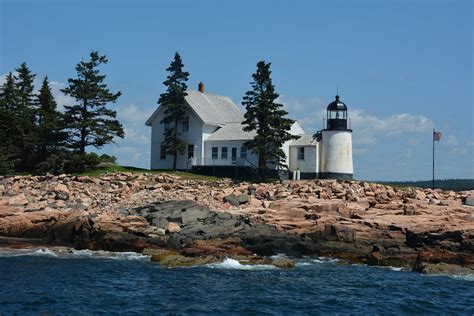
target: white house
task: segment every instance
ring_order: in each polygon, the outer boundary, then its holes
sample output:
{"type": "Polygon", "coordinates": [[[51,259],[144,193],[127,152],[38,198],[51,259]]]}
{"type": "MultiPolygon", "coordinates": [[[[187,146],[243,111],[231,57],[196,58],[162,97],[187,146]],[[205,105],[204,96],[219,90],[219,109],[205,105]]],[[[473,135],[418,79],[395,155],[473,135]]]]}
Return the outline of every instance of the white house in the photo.
{"type": "MultiPolygon", "coordinates": [[[[188,107],[186,115],[187,119],[179,125],[180,136],[187,144],[187,151],[182,155],[178,155],[177,169],[213,174],[230,175],[249,169],[255,168],[258,163],[258,157],[243,145],[255,136],[255,132],[245,132],[241,123],[244,119],[243,114],[230,98],[204,92],[204,84],[200,83],[197,91],[187,90],[186,100],[188,107]]],[[[289,167],[290,174],[297,169],[303,178],[332,177],[352,177],[352,159],[351,130],[347,130],[347,108],[343,109],[336,106],[336,113],[331,120],[328,106],[328,128],[314,135],[305,134],[304,130],[297,121],[291,126],[290,134],[301,136],[296,140],[286,142],[282,148],[286,155],[286,163],[289,167]],[[345,119],[345,125],[339,120],[339,111],[345,119]],[[341,150],[345,150],[343,156],[341,150]],[[336,125],[341,128],[336,129],[336,125]]],[[[160,105],[145,123],[152,127],[151,138],[151,169],[172,169],[173,156],[163,154],[161,145],[164,140],[165,125],[160,123],[164,117],[163,109],[160,105]]],[[[342,104],[337,97],[335,102],[342,104]]]]}

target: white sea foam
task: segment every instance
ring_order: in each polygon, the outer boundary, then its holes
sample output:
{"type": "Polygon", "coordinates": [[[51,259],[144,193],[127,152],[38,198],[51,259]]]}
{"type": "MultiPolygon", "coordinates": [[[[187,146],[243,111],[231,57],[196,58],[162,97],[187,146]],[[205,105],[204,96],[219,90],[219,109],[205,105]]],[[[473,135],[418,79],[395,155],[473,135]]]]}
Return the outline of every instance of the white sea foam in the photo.
{"type": "Polygon", "coordinates": [[[332,263],[340,261],[339,259],[333,258],[323,257],[319,257],[316,259],[312,259],[311,261],[315,263],[332,263]]]}
{"type": "Polygon", "coordinates": [[[448,277],[453,278],[459,280],[469,281],[474,282],[474,274],[455,275],[445,274],[423,274],[424,277],[448,277]]]}
{"type": "Polygon", "coordinates": [[[42,256],[58,257],[58,254],[54,252],[47,248],[41,248],[31,253],[31,255],[42,256]]]}
{"type": "Polygon", "coordinates": [[[58,255],[54,252],[46,248],[42,248],[22,249],[18,249],[2,248],[4,249],[0,249],[0,257],[7,257],[28,256],[43,256],[54,257],[58,257],[58,255]]]}
{"type": "Polygon", "coordinates": [[[225,269],[246,270],[262,270],[275,269],[277,268],[271,265],[244,265],[242,264],[238,261],[234,259],[228,258],[226,258],[223,262],[212,264],[208,264],[207,267],[214,268],[225,269]]]}
{"type": "MultiPolygon", "coordinates": [[[[369,267],[373,267],[377,268],[390,270],[399,272],[400,271],[407,271],[407,269],[402,267],[385,266],[371,266],[369,267]]],[[[366,266],[368,266],[367,264],[366,266]]]]}
{"type": "Polygon", "coordinates": [[[87,249],[83,250],[72,250],[72,252],[64,255],[67,257],[86,258],[99,259],[103,259],[124,260],[149,260],[151,256],[144,255],[139,253],[131,252],[111,252],[99,250],[100,251],[93,251],[87,249]]]}
{"type": "Polygon", "coordinates": [[[274,255],[269,258],[276,260],[274,259],[279,259],[288,258],[286,254],[282,253],[278,253],[277,255],[274,255]]]}
{"type": "Polygon", "coordinates": [[[469,274],[465,275],[452,275],[451,277],[455,278],[456,279],[461,279],[466,281],[470,281],[474,282],[474,274],[469,274]]]}
{"type": "Polygon", "coordinates": [[[83,258],[97,259],[128,260],[149,260],[151,256],[144,255],[139,253],[131,252],[114,252],[102,251],[80,250],[57,249],[39,248],[35,248],[31,249],[0,249],[0,257],[34,256],[45,256],[58,258],[62,259],[83,258]]]}

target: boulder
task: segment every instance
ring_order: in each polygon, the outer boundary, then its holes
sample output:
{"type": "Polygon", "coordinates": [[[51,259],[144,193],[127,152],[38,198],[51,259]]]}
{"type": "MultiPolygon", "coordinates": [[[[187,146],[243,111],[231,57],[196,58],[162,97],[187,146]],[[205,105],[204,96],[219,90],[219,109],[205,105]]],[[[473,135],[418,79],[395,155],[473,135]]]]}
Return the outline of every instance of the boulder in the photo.
{"type": "Polygon", "coordinates": [[[166,230],[167,232],[172,233],[179,233],[181,230],[181,228],[179,224],[173,222],[169,222],[167,227],[166,230]]]}
{"type": "Polygon", "coordinates": [[[283,258],[281,259],[277,259],[273,260],[271,264],[276,267],[281,268],[294,268],[295,264],[293,260],[287,258],[283,258]]]}
{"type": "Polygon", "coordinates": [[[244,194],[237,195],[239,196],[233,194],[225,196],[223,200],[225,202],[230,204],[234,206],[239,206],[239,205],[248,203],[250,200],[250,199],[249,195],[244,193],[244,194]]]}
{"type": "Polygon", "coordinates": [[[464,267],[457,265],[444,263],[430,264],[422,263],[421,265],[420,272],[427,274],[432,274],[455,275],[472,275],[474,274],[474,270],[466,267],[464,267]]]}

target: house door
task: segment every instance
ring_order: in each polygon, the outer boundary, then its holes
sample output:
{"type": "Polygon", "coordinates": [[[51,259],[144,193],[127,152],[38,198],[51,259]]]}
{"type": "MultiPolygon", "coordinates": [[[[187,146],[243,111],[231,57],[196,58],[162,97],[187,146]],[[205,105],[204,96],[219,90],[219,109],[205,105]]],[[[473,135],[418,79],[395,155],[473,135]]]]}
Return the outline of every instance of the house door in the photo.
{"type": "Polygon", "coordinates": [[[237,160],[237,149],[236,147],[232,147],[231,153],[232,163],[233,164],[235,164],[237,160]]]}

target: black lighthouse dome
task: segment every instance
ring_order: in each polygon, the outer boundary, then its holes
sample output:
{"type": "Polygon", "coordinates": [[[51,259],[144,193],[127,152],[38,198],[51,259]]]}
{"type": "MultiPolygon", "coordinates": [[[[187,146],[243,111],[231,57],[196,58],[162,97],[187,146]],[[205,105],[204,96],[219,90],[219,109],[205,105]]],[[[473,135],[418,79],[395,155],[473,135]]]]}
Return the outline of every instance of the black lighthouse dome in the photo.
{"type": "Polygon", "coordinates": [[[328,105],[327,110],[327,130],[347,130],[347,108],[346,104],[341,101],[339,95],[336,95],[335,100],[328,105]]]}
{"type": "Polygon", "coordinates": [[[335,100],[328,105],[327,110],[330,111],[347,111],[347,107],[340,99],[339,95],[336,95],[335,100]]]}

